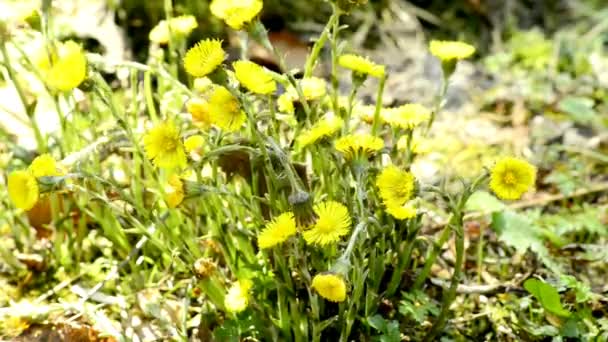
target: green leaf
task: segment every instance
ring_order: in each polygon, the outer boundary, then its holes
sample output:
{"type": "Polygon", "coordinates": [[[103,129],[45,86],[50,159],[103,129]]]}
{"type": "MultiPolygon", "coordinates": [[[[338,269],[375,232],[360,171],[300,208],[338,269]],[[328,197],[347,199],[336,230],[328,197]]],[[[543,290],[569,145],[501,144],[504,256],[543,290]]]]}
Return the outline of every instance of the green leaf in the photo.
{"type": "Polygon", "coordinates": [[[507,245],[515,248],[519,253],[523,253],[534,244],[541,243],[540,233],[539,228],[535,226],[529,218],[521,214],[510,211],[504,211],[506,212],[494,213],[492,221],[492,229],[496,231],[499,235],[499,239],[507,245]]]}
{"type": "Polygon", "coordinates": [[[372,316],[367,319],[369,326],[380,332],[382,332],[386,331],[387,324],[385,319],[381,316],[381,315],[377,314],[373,316],[372,316]]]}
{"type": "Polygon", "coordinates": [[[576,122],[583,124],[588,124],[592,122],[598,113],[593,109],[594,105],[594,100],[586,97],[580,97],[570,96],[561,100],[557,105],[558,109],[567,114],[576,122]]]}
{"type": "Polygon", "coordinates": [[[488,212],[486,213],[501,211],[506,207],[504,203],[499,200],[494,196],[488,192],[484,191],[477,191],[471,195],[466,204],[465,209],[470,211],[488,212]]]}
{"type": "Polygon", "coordinates": [[[571,313],[562,306],[559,294],[555,288],[548,284],[540,280],[533,278],[524,281],[524,288],[538,300],[544,309],[556,315],[563,317],[568,317],[571,313]]]}

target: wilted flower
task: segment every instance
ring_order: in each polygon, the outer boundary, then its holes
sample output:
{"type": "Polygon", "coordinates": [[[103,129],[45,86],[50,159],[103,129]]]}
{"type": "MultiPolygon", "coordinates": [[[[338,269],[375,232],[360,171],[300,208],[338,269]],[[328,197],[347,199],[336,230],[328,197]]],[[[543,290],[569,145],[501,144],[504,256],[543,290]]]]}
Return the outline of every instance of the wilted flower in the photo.
{"type": "Polygon", "coordinates": [[[183,59],[184,67],[189,74],[195,77],[203,77],[213,72],[226,58],[226,54],[222,47],[222,41],[215,39],[206,39],[199,42],[187,51],[183,59]]]}
{"type": "Polygon", "coordinates": [[[316,274],[312,281],[312,288],[322,297],[330,301],[335,302],[343,302],[346,298],[346,284],[344,280],[340,275],[331,273],[316,274]]]}
{"type": "Polygon", "coordinates": [[[258,246],[263,249],[272,247],[285,241],[290,237],[296,234],[296,224],[293,212],[287,212],[280,215],[268,223],[264,229],[258,234],[258,246]]]}
{"type": "Polygon", "coordinates": [[[384,77],[385,73],[385,66],[377,64],[365,57],[360,56],[352,54],[346,54],[339,57],[338,64],[343,67],[351,70],[356,73],[365,75],[369,75],[376,78],[380,78],[384,77]]]}
{"type": "Polygon", "coordinates": [[[246,115],[241,109],[238,100],[229,90],[222,86],[218,86],[214,90],[209,100],[209,109],[211,121],[213,123],[219,127],[227,131],[235,131],[241,128],[246,119],[246,115]]]}
{"type": "Polygon", "coordinates": [[[252,21],[260,12],[263,6],[262,0],[213,0],[210,5],[211,14],[225,21],[227,25],[236,30],[240,30],[244,25],[252,21]]]}
{"type": "Polygon", "coordinates": [[[295,112],[295,108],[293,102],[294,100],[291,94],[287,93],[283,93],[283,94],[279,96],[277,100],[278,110],[283,113],[292,114],[296,113],[295,112]]]}
{"type": "Polygon", "coordinates": [[[249,90],[254,93],[263,95],[270,94],[277,90],[276,83],[267,69],[255,63],[248,61],[235,61],[233,65],[236,77],[240,84],[249,90]]]}
{"type": "Polygon", "coordinates": [[[184,145],[186,152],[190,153],[191,152],[195,151],[203,147],[205,143],[205,138],[201,135],[194,135],[189,137],[184,141],[184,145]]]}
{"type": "Polygon", "coordinates": [[[330,136],[339,131],[343,124],[343,120],[341,118],[331,115],[333,116],[324,116],[321,120],[317,122],[309,129],[301,132],[297,139],[298,143],[301,147],[305,147],[309,145],[313,144],[322,139],[330,136]]]}
{"type": "Polygon", "coordinates": [[[150,41],[160,44],[167,44],[170,39],[170,34],[177,38],[182,38],[188,36],[198,25],[195,17],[191,15],[181,15],[183,16],[174,17],[168,20],[162,20],[150,31],[149,36],[150,41]]]}
{"type": "Polygon", "coordinates": [[[506,200],[514,200],[518,199],[526,192],[534,186],[536,179],[536,168],[525,160],[513,157],[505,157],[498,161],[492,169],[491,174],[490,187],[495,194],[500,198],[506,200]]]}
{"type": "Polygon", "coordinates": [[[357,134],[352,134],[344,136],[338,139],[335,144],[335,148],[344,155],[344,158],[348,160],[354,160],[360,158],[368,158],[384,147],[384,142],[380,138],[364,133],[357,134]]]}
{"type": "Polygon", "coordinates": [[[325,245],[339,241],[342,236],[348,234],[351,224],[351,219],[348,210],[343,204],[333,201],[327,201],[315,205],[314,210],[318,218],[311,228],[303,232],[303,236],[307,243],[325,245]]]}
{"type": "Polygon", "coordinates": [[[224,301],[224,305],[227,311],[233,313],[238,313],[245,310],[249,303],[249,291],[253,284],[250,279],[238,281],[231,286],[226,295],[224,301]]]}
{"type": "Polygon", "coordinates": [[[184,167],[187,163],[185,151],[180,136],[178,128],[170,120],[159,124],[151,129],[145,134],[143,139],[145,151],[148,158],[157,166],[161,168],[169,168],[184,167]]]}
{"type": "Polygon", "coordinates": [[[184,199],[185,194],[184,193],[184,185],[182,181],[178,175],[174,174],[169,177],[168,183],[165,188],[165,200],[169,208],[175,208],[181,204],[184,199]]]}
{"type": "Polygon", "coordinates": [[[25,210],[29,210],[37,203],[39,196],[39,188],[35,177],[30,171],[13,171],[8,178],[8,192],[10,198],[17,208],[25,210]]]}

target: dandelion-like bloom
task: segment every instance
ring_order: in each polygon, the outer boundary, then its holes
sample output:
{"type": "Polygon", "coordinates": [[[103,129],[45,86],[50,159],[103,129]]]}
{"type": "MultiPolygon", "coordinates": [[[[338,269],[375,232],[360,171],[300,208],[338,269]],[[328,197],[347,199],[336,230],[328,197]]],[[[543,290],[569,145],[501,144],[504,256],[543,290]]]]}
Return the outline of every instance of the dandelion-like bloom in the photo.
{"type": "Polygon", "coordinates": [[[293,102],[294,100],[292,96],[288,93],[283,93],[283,94],[279,96],[277,100],[278,110],[283,113],[292,114],[296,113],[295,112],[295,108],[293,102]]]}
{"type": "Polygon", "coordinates": [[[346,298],[346,283],[342,277],[336,274],[330,273],[326,273],[322,274],[319,274],[314,277],[312,281],[312,288],[322,297],[330,301],[335,302],[343,302],[346,298]]]}
{"type": "Polygon", "coordinates": [[[406,104],[399,107],[387,109],[382,112],[382,119],[390,125],[394,127],[399,127],[405,129],[412,129],[431,118],[431,113],[429,109],[419,104],[412,103],[410,104],[406,104]]]}
{"type": "Polygon", "coordinates": [[[53,157],[49,154],[42,154],[34,159],[30,165],[29,170],[35,178],[41,177],[60,176],[62,175],[62,171],[58,168],[57,163],[53,157]]]}
{"type": "Polygon", "coordinates": [[[348,234],[351,224],[351,219],[348,210],[343,204],[333,201],[327,201],[315,205],[314,211],[318,218],[314,225],[309,229],[303,232],[303,236],[307,243],[325,245],[339,241],[342,236],[348,234]]]}
{"type": "Polygon", "coordinates": [[[255,63],[248,61],[235,61],[233,65],[236,77],[240,84],[252,92],[257,94],[266,95],[275,92],[277,88],[276,83],[267,69],[255,63]]]}
{"type": "Polygon", "coordinates": [[[262,0],[213,0],[210,5],[211,14],[225,21],[227,25],[236,30],[240,30],[244,25],[252,21],[259,13],[262,10],[263,4],[262,0]]]}
{"type": "Polygon", "coordinates": [[[296,234],[296,224],[293,212],[287,212],[280,215],[266,225],[266,226],[258,235],[258,244],[260,249],[270,248],[285,241],[292,236],[296,234]]]}
{"type": "Polygon", "coordinates": [[[353,160],[358,158],[369,157],[380,150],[384,147],[384,142],[380,138],[364,133],[360,133],[358,134],[352,134],[344,136],[338,139],[335,144],[335,148],[344,155],[345,159],[349,160],[353,160]]]}
{"type": "Polygon", "coordinates": [[[222,64],[226,57],[226,53],[222,48],[222,41],[215,39],[206,39],[199,42],[187,51],[183,59],[184,67],[189,74],[195,77],[202,77],[211,73],[221,64],[222,64]]]}
{"type": "Polygon", "coordinates": [[[39,194],[39,188],[35,177],[30,171],[13,171],[8,178],[8,192],[10,198],[17,208],[25,210],[30,210],[35,205],[38,200],[39,194]]]}
{"type": "MultiPolygon", "coordinates": [[[[299,82],[303,94],[306,100],[316,100],[326,95],[326,88],[327,84],[325,80],[321,78],[315,77],[309,77],[301,79],[299,82]]],[[[292,87],[287,90],[295,99],[299,98],[296,90],[292,87]]]]}
{"type": "Polygon", "coordinates": [[[212,123],[211,119],[209,103],[203,99],[199,98],[192,98],[187,102],[186,106],[186,110],[191,114],[193,122],[200,128],[205,129],[209,128],[212,123]]]}
{"type": "Polygon", "coordinates": [[[204,146],[205,142],[205,138],[201,135],[195,135],[188,137],[184,142],[184,146],[185,150],[189,153],[200,149],[204,146]]]}
{"type": "Polygon", "coordinates": [[[246,119],[246,115],[241,109],[238,100],[229,90],[222,86],[219,86],[214,89],[209,101],[209,108],[211,120],[217,126],[227,131],[235,131],[241,128],[246,119]]]}
{"type": "Polygon", "coordinates": [[[35,58],[35,64],[37,65],[41,75],[50,88],[60,91],[69,91],[77,87],[83,82],[86,77],[87,67],[87,61],[82,47],[74,41],[58,42],[53,46],[46,47],[42,49],[35,58]]]}
{"type": "Polygon", "coordinates": [[[475,47],[466,43],[457,41],[444,41],[432,40],[429,45],[429,49],[431,54],[435,56],[441,60],[446,62],[449,61],[465,59],[469,57],[475,53],[475,47]]]}
{"type": "Polygon", "coordinates": [[[365,57],[360,56],[353,54],[346,54],[339,57],[338,64],[343,67],[351,70],[356,73],[367,75],[377,78],[382,78],[385,74],[385,66],[377,64],[365,57]]]}
{"type": "Polygon", "coordinates": [[[343,124],[343,120],[336,116],[324,116],[321,120],[317,122],[309,129],[302,132],[297,139],[298,143],[301,147],[305,147],[309,145],[313,144],[322,139],[330,136],[334,134],[339,131],[343,124]]]}
{"type": "Polygon", "coordinates": [[[181,140],[178,128],[170,120],[159,124],[147,132],[143,138],[144,146],[147,157],[158,167],[163,168],[168,168],[185,167],[187,162],[185,150],[181,140]]]}
{"type": "Polygon", "coordinates": [[[505,200],[515,200],[519,198],[534,186],[536,179],[536,168],[525,160],[513,157],[505,157],[498,161],[491,171],[491,178],[489,186],[498,197],[505,200]]]}
{"type": "Polygon", "coordinates": [[[170,39],[170,34],[177,38],[183,38],[189,35],[194,29],[198,27],[198,24],[195,17],[191,15],[181,15],[183,16],[174,17],[169,20],[162,20],[149,32],[149,40],[158,44],[167,44],[170,39]]]}
{"type": "Polygon", "coordinates": [[[379,189],[379,194],[386,208],[387,213],[398,219],[407,219],[416,216],[416,210],[412,205],[408,203],[414,195],[415,189],[415,181],[414,177],[410,172],[404,171],[393,165],[383,169],[376,179],[376,184],[379,189]]]}
{"type": "Polygon", "coordinates": [[[228,312],[234,313],[238,313],[244,311],[247,307],[249,303],[249,292],[253,284],[250,280],[241,280],[243,281],[238,281],[232,285],[225,296],[224,300],[224,304],[225,308],[228,312]]]}
{"type": "Polygon", "coordinates": [[[178,175],[174,174],[169,177],[167,185],[165,187],[165,201],[169,208],[175,208],[181,204],[185,196],[183,183],[178,175]]]}

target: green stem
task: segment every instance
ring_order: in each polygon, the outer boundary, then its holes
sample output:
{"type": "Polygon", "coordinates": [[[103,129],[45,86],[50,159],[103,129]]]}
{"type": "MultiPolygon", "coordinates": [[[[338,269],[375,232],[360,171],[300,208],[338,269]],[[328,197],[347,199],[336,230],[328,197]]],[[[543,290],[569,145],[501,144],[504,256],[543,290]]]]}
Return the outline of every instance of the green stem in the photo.
{"type": "Polygon", "coordinates": [[[386,76],[385,76],[380,79],[379,83],[377,96],[376,101],[376,107],[375,109],[372,130],[372,135],[377,136],[378,131],[378,127],[380,123],[380,114],[382,107],[382,101],[385,84],[386,80],[386,76]]]}
{"type": "Polygon", "coordinates": [[[333,99],[332,99],[334,115],[339,115],[339,105],[338,101],[339,93],[339,83],[337,70],[339,54],[338,56],[338,48],[339,22],[340,11],[337,5],[333,5],[333,13],[332,17],[335,16],[336,17],[333,23],[332,27],[331,50],[332,65],[331,66],[331,81],[333,92],[333,99]]]}
{"type": "Polygon", "coordinates": [[[447,241],[450,235],[450,226],[453,221],[455,216],[452,216],[449,222],[444,228],[437,242],[433,246],[433,247],[425,259],[424,267],[422,271],[415,281],[413,286],[413,290],[419,290],[426,280],[430,274],[431,268],[437,258],[438,254],[442,247],[447,241]]]}
{"type": "MultiPolygon", "coordinates": [[[[348,100],[348,107],[344,122],[344,126],[343,131],[344,134],[348,134],[349,130],[349,125],[352,114],[354,100],[358,91],[359,87],[358,85],[354,85],[349,95],[348,100]]],[[[335,113],[336,116],[339,113],[335,113]]]]}
{"type": "Polygon", "coordinates": [[[334,11],[319,38],[315,43],[312,49],[310,54],[307,59],[305,67],[304,77],[311,77],[320,53],[328,39],[330,33],[335,24],[339,19],[339,15],[337,11],[334,11]]]}
{"type": "Polygon", "coordinates": [[[435,99],[434,108],[431,114],[431,116],[425,131],[425,136],[429,132],[435,120],[436,116],[441,109],[442,103],[445,96],[447,92],[448,80],[445,75],[446,74],[442,73],[442,82],[440,87],[440,91],[435,99]]]}
{"type": "Polygon", "coordinates": [[[411,220],[408,234],[407,239],[404,244],[403,252],[399,252],[399,257],[397,267],[395,268],[385,294],[385,297],[389,297],[393,295],[397,290],[401,282],[401,276],[404,270],[408,268],[411,260],[411,256],[416,239],[416,237],[420,227],[418,220],[411,220]]]}

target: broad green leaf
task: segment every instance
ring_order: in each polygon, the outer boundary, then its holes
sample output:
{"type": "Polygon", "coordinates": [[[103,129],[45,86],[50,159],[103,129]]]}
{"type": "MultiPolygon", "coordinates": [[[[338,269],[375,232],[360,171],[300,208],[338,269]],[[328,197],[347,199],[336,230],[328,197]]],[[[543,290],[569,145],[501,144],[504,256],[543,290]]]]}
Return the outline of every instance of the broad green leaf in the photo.
{"type": "Polygon", "coordinates": [[[564,317],[568,317],[571,313],[567,310],[563,308],[560,298],[559,294],[555,288],[548,284],[540,280],[533,278],[524,281],[524,288],[538,300],[544,309],[558,316],[564,317]]]}
{"type": "Polygon", "coordinates": [[[573,120],[579,123],[586,124],[591,123],[598,113],[593,109],[594,105],[594,101],[592,99],[585,97],[578,97],[570,96],[561,100],[558,104],[558,109],[569,115],[573,120]]]}
{"type": "Polygon", "coordinates": [[[377,314],[373,316],[372,316],[367,319],[369,325],[376,330],[382,332],[386,330],[387,325],[386,321],[381,315],[377,314]]]}
{"type": "Polygon", "coordinates": [[[526,216],[512,211],[504,211],[506,212],[494,213],[492,221],[492,229],[496,231],[499,235],[499,239],[510,247],[514,247],[519,253],[523,253],[535,243],[540,243],[541,241],[539,230],[526,216]]]}
{"type": "Polygon", "coordinates": [[[495,212],[504,210],[505,204],[488,192],[484,191],[477,191],[471,195],[467,202],[465,207],[467,211],[491,212],[495,212]]]}

